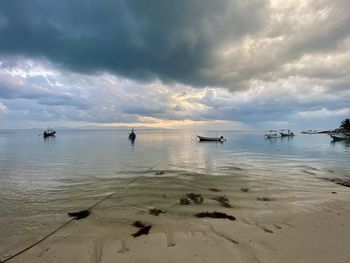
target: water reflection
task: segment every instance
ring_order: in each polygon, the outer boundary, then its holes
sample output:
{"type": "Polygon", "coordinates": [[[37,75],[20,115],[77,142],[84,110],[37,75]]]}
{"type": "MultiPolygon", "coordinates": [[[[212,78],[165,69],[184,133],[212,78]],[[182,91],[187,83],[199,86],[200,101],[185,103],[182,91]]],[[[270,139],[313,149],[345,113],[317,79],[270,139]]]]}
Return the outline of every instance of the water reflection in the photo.
{"type": "Polygon", "coordinates": [[[43,136],[44,141],[48,143],[50,142],[54,142],[55,140],[55,136],[49,136],[47,137],[43,136]]]}
{"type": "Polygon", "coordinates": [[[128,138],[131,144],[132,148],[134,147],[135,142],[135,138],[133,139],[129,137],[130,138],[128,138]]]}
{"type": "Polygon", "coordinates": [[[276,145],[278,140],[281,138],[269,138],[265,137],[265,141],[268,142],[269,142],[270,145],[276,145]]]}
{"type": "Polygon", "coordinates": [[[350,148],[350,140],[334,140],[330,141],[330,144],[334,147],[338,145],[345,148],[350,148]]]}

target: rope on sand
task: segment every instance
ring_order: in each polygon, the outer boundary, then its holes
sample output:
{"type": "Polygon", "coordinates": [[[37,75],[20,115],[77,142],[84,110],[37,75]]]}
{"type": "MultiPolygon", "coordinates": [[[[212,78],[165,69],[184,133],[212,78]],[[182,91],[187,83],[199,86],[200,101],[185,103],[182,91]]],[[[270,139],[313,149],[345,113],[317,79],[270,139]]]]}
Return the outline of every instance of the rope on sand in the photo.
{"type": "MultiPolygon", "coordinates": [[[[40,239],[34,243],[19,251],[3,260],[0,259],[0,263],[4,263],[20,255],[34,247],[53,235],[61,229],[68,225],[73,221],[77,219],[75,218],[71,218],[60,226],[40,239]]],[[[91,210],[92,209],[101,203],[107,200],[113,196],[117,191],[116,191],[112,193],[103,198],[88,208],[87,210],[91,210]]],[[[133,183],[138,179],[142,177],[136,177],[131,180],[125,184],[123,186],[119,187],[118,192],[120,192],[126,189],[126,187],[133,183]]],[[[148,169],[152,171],[153,168],[148,169]]]]}

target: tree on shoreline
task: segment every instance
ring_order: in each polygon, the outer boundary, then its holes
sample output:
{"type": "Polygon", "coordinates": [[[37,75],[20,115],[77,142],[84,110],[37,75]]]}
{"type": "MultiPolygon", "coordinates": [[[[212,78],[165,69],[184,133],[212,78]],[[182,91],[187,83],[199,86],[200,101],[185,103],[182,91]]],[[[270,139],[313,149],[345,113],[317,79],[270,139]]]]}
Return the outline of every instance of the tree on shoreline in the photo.
{"type": "Polygon", "coordinates": [[[348,118],[346,119],[345,120],[341,122],[340,128],[346,130],[350,130],[350,119],[348,118]]]}

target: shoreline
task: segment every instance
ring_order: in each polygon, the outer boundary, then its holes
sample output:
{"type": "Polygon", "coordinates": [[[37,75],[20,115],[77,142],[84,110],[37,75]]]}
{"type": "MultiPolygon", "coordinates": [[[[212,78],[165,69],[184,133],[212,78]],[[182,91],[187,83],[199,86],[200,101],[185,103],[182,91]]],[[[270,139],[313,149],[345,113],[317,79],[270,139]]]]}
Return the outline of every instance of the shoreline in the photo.
{"type": "MultiPolygon", "coordinates": [[[[251,204],[249,208],[233,202],[233,208],[221,207],[219,202],[207,198],[207,192],[203,205],[191,204],[186,206],[174,205],[173,211],[167,210],[157,216],[149,214],[145,206],[141,209],[133,204],[117,204],[120,200],[120,195],[93,209],[92,214],[84,219],[76,220],[40,244],[8,262],[350,262],[347,241],[350,237],[350,227],[347,222],[350,217],[350,193],[349,188],[329,182],[323,182],[324,186],[318,193],[304,193],[304,195],[312,194],[310,199],[296,192],[284,198],[258,199],[255,192],[241,192],[251,199],[243,202],[251,204]],[[204,218],[196,218],[192,215],[198,212],[217,211],[234,216],[236,220],[204,218]],[[134,219],[153,225],[148,235],[142,235],[135,238],[130,236],[138,230],[132,224],[134,219]]],[[[38,234],[27,236],[11,236],[1,239],[0,245],[1,251],[7,250],[8,254],[1,253],[1,261],[15,251],[14,247],[23,247],[40,238],[38,234]]]]}

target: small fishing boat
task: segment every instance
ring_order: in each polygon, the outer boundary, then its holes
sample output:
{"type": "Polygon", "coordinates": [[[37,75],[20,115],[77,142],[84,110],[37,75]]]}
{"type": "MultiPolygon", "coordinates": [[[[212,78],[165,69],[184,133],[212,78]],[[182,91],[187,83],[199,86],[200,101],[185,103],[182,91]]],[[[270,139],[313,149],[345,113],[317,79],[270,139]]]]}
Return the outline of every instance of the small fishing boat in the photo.
{"type": "Polygon", "coordinates": [[[132,140],[132,141],[136,139],[136,135],[134,131],[134,129],[132,129],[131,133],[129,135],[129,139],[132,140]]]}
{"type": "Polygon", "coordinates": [[[318,134],[318,131],[316,130],[309,130],[307,131],[303,131],[300,133],[305,134],[318,134]]]}
{"type": "Polygon", "coordinates": [[[57,131],[52,130],[54,129],[49,128],[48,129],[44,131],[43,136],[45,138],[53,136],[55,136],[56,132],[57,131]]]}
{"type": "Polygon", "coordinates": [[[331,138],[335,141],[346,140],[350,140],[350,133],[331,133],[329,134],[331,138]]]}
{"type": "Polygon", "coordinates": [[[281,137],[277,132],[277,130],[270,130],[268,134],[265,134],[265,137],[269,139],[270,138],[277,138],[281,137]]]}
{"type": "Polygon", "coordinates": [[[288,129],[288,130],[283,129],[279,132],[282,138],[283,137],[293,137],[295,134],[288,129]]]}
{"type": "Polygon", "coordinates": [[[223,142],[227,140],[222,136],[218,137],[206,137],[197,135],[197,137],[199,140],[200,141],[208,141],[219,142],[223,142]]]}

